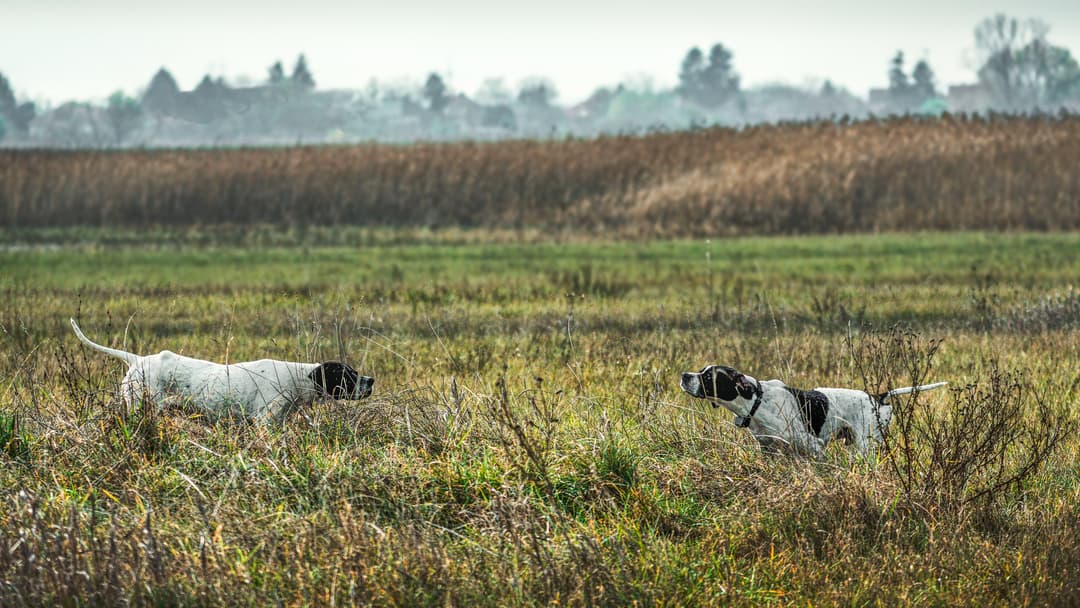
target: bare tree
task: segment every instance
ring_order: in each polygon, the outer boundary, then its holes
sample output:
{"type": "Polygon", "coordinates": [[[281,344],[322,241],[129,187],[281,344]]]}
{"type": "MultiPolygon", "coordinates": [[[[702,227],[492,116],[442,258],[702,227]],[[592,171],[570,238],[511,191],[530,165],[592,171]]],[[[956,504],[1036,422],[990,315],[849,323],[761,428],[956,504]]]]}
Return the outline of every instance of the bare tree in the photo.
{"type": "Polygon", "coordinates": [[[35,123],[34,140],[48,146],[80,148],[103,148],[115,144],[115,135],[108,123],[105,109],[93,106],[87,103],[68,102],[42,115],[35,123]]]}
{"type": "Polygon", "coordinates": [[[1050,44],[1046,39],[1050,26],[1037,19],[1020,20],[999,14],[980,22],[975,31],[976,44],[981,60],[981,66],[978,71],[979,79],[989,90],[997,105],[1008,110],[1023,110],[1058,105],[1070,97],[1080,95],[1080,67],[1067,49],[1050,44]]]}
{"type": "Polygon", "coordinates": [[[116,145],[123,144],[127,138],[139,128],[143,114],[142,109],[137,100],[124,95],[122,91],[117,91],[109,97],[105,114],[107,120],[113,132],[116,145]]]}

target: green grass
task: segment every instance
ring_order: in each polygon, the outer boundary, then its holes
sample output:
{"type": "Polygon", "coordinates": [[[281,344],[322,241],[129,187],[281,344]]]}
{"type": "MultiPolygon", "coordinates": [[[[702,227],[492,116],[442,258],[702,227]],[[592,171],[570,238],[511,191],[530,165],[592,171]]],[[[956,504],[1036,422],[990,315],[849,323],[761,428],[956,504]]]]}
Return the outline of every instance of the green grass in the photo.
{"type": "Polygon", "coordinates": [[[71,288],[83,286],[119,287],[172,285],[197,288],[228,286],[261,288],[270,285],[315,287],[392,284],[421,281],[459,282],[472,276],[484,282],[535,282],[552,274],[589,269],[634,283],[635,288],[669,285],[673,279],[690,278],[689,288],[703,288],[710,272],[718,284],[732,276],[762,284],[782,278],[805,284],[824,280],[897,281],[964,276],[977,271],[1008,275],[1025,283],[1075,276],[1080,264],[1080,239],[1074,234],[1037,235],[968,233],[957,235],[931,234],[834,237],[804,237],[796,239],[745,238],[710,241],[602,242],[538,243],[525,248],[511,243],[368,244],[358,235],[354,243],[323,247],[310,244],[250,247],[221,244],[194,247],[173,241],[163,245],[149,241],[112,248],[93,243],[51,250],[47,244],[9,245],[2,259],[5,284],[28,284],[71,288]]]}
{"type": "MultiPolygon", "coordinates": [[[[798,386],[859,386],[862,381],[844,340],[897,322],[941,344],[931,379],[985,383],[994,365],[1023,373],[1031,428],[1045,411],[1076,404],[1080,395],[1080,330],[1074,286],[1080,274],[1080,234],[930,234],[697,241],[514,243],[510,235],[360,231],[339,234],[258,232],[116,233],[73,230],[0,234],[0,421],[13,421],[0,460],[0,525],[0,604],[294,605],[363,602],[383,605],[698,604],[1065,604],[1075,601],[1080,567],[1080,471],[1075,464],[1080,442],[1070,435],[1037,474],[989,503],[961,507],[963,495],[923,499],[905,490],[890,466],[868,466],[833,448],[821,464],[763,458],[727,414],[691,401],[677,389],[678,372],[708,363],[726,363],[798,386]],[[75,315],[91,339],[144,352],[171,350],[214,360],[343,358],[377,378],[376,394],[364,403],[320,403],[281,429],[206,423],[190,413],[124,409],[112,396],[122,367],[76,343],[66,319],[75,315]]],[[[941,392],[929,398],[941,407],[952,397],[941,392]]]]}

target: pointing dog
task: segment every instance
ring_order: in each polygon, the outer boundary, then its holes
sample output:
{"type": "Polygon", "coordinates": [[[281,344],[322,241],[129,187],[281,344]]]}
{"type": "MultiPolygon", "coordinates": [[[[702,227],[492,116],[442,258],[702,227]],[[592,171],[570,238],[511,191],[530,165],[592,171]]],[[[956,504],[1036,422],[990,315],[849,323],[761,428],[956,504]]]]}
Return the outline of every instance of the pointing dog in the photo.
{"type": "Polygon", "coordinates": [[[898,395],[931,390],[945,386],[947,382],[895,389],[876,396],[857,390],[837,388],[820,388],[805,390],[789,387],[784,382],[775,379],[762,382],[731,367],[710,365],[697,372],[682,373],[681,388],[691,396],[708,400],[715,407],[724,407],[735,414],[734,424],[741,428],[748,428],[766,452],[786,452],[801,455],[819,456],[832,438],[843,437],[865,457],[870,449],[871,441],[881,441],[892,417],[892,409],[887,400],[898,395]]]}
{"type": "Polygon", "coordinates": [[[141,399],[147,399],[161,407],[173,403],[192,405],[211,417],[232,416],[267,422],[272,421],[281,422],[292,411],[319,398],[358,400],[371,395],[374,378],[359,375],[355,369],[341,362],[311,363],[288,362],[268,359],[225,365],[184,356],[165,350],[157,354],[142,356],[93,343],[83,333],[72,318],[71,324],[78,338],[88,347],[125,361],[129,368],[121,384],[121,397],[129,406],[141,399]]]}

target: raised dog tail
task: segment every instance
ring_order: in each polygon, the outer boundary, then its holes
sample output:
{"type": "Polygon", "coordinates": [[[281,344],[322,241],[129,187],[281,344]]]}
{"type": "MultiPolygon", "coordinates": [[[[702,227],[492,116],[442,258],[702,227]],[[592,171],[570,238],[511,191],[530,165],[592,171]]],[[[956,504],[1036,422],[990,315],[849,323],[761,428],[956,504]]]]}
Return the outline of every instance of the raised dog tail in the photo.
{"type": "Polygon", "coordinates": [[[891,390],[880,395],[879,400],[883,405],[890,397],[916,392],[923,392],[947,386],[948,382],[939,382],[937,383],[900,388],[891,390]]]}
{"type": "Polygon", "coordinates": [[[70,319],[71,324],[78,338],[89,347],[101,352],[120,359],[131,365],[138,361],[139,356],[128,352],[103,346],[93,342],[86,337],[80,329],[74,319],[70,319]]]}

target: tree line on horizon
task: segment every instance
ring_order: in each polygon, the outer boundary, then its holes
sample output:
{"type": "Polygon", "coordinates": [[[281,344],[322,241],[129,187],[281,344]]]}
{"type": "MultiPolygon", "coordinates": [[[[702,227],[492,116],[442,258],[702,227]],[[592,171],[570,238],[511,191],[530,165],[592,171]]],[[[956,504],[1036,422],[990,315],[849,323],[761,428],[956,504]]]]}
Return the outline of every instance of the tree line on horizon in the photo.
{"type": "Polygon", "coordinates": [[[939,115],[947,111],[1080,111],[1080,67],[1068,49],[1049,42],[1046,23],[997,15],[983,20],[975,29],[975,43],[981,59],[976,82],[942,91],[929,63],[921,58],[908,73],[903,52],[899,50],[887,64],[887,87],[871,90],[867,101],[827,80],[816,90],[783,85],[743,88],[731,48],[717,42],[706,53],[696,46],[689,50],[679,66],[677,86],[667,91],[631,83],[599,88],[579,105],[559,106],[555,85],[543,78],[524,81],[515,93],[499,79],[490,79],[471,97],[455,90],[435,71],[417,88],[380,88],[376,82],[359,91],[320,91],[305,56],[301,54],[288,74],[280,60],[269,66],[265,81],[252,86],[237,86],[208,74],[190,91],[181,90],[172,74],[162,66],[137,99],[117,90],[103,105],[72,101],[40,112],[33,102],[17,100],[10,82],[0,73],[0,145],[79,147],[301,143],[529,138],[595,135],[685,128],[711,124],[732,125],[837,117],[862,118],[874,115],[909,114],[939,115]]]}

